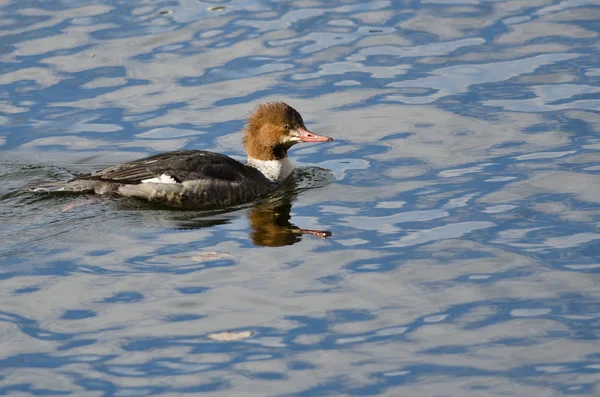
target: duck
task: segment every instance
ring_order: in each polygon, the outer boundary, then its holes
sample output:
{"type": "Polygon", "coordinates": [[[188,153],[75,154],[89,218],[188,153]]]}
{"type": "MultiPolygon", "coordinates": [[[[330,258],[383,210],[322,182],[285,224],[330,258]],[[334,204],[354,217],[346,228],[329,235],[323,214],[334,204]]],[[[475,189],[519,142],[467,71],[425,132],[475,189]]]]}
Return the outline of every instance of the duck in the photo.
{"type": "Polygon", "coordinates": [[[27,190],[36,193],[90,193],[98,195],[114,195],[138,199],[183,209],[211,210],[240,205],[265,197],[280,187],[293,172],[294,166],[288,157],[288,150],[296,144],[303,143],[331,142],[334,138],[316,134],[308,130],[299,112],[285,102],[270,102],[258,105],[248,116],[243,131],[243,143],[247,156],[246,164],[225,155],[205,150],[180,150],[163,153],[120,164],[87,174],[77,176],[67,181],[40,183],[28,186],[27,190]]]}

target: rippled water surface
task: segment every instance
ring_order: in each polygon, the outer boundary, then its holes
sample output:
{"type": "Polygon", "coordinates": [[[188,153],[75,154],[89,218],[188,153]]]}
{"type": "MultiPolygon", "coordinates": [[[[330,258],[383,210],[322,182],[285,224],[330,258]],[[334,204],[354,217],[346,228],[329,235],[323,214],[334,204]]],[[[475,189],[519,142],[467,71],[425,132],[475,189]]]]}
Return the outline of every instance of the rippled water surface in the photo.
{"type": "Polygon", "coordinates": [[[74,1],[0,1],[0,395],[147,396],[155,395],[276,396],[374,395],[383,396],[600,396],[600,40],[600,3],[596,0],[252,1],[140,0],[74,1]],[[288,189],[265,201],[228,212],[200,213],[151,208],[134,201],[72,196],[33,196],[19,187],[37,180],[61,179],[158,152],[185,148],[209,149],[244,159],[240,133],[245,115],[259,102],[283,100],[301,112],[310,130],[335,137],[334,143],[297,146],[289,154],[300,167],[288,189]],[[210,335],[227,331],[242,333],[239,340],[219,341],[210,335]],[[299,234],[299,228],[332,232],[328,239],[299,234]]]}

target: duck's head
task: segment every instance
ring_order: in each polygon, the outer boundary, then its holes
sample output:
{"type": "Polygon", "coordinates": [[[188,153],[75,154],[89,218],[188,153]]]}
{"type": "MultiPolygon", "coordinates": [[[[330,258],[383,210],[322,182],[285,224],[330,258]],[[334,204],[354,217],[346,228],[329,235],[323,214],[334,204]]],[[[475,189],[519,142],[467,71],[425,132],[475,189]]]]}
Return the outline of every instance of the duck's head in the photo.
{"type": "Polygon", "coordinates": [[[266,161],[283,159],[287,157],[287,150],[292,146],[301,142],[326,142],[333,141],[333,138],[312,133],[305,126],[302,117],[295,109],[283,102],[273,102],[259,105],[251,112],[247,120],[243,142],[249,158],[266,161]]]}

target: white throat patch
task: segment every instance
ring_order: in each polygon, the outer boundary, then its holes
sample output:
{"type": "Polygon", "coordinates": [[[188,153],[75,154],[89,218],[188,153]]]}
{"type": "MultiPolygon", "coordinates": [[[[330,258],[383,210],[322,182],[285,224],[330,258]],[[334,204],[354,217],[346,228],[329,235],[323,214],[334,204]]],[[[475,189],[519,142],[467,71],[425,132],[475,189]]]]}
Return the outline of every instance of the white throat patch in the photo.
{"type": "Polygon", "coordinates": [[[267,178],[272,181],[277,182],[282,181],[288,177],[294,170],[294,166],[289,159],[286,157],[280,160],[259,160],[251,158],[248,159],[247,165],[257,169],[267,178]]]}

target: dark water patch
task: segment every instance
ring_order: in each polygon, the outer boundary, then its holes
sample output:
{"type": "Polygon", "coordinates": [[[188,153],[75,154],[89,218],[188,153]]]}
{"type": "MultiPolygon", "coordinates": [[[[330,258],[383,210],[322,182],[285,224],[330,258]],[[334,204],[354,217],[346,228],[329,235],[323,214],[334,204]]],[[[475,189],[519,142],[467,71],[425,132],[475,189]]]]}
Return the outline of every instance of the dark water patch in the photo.
{"type": "Polygon", "coordinates": [[[143,294],[136,292],[120,292],[108,298],[106,298],[101,302],[106,303],[135,303],[141,301],[143,298],[143,294]]]}
{"type": "Polygon", "coordinates": [[[167,322],[181,322],[192,321],[200,319],[205,317],[206,316],[191,314],[174,314],[165,318],[166,323],[167,322]]]}

